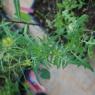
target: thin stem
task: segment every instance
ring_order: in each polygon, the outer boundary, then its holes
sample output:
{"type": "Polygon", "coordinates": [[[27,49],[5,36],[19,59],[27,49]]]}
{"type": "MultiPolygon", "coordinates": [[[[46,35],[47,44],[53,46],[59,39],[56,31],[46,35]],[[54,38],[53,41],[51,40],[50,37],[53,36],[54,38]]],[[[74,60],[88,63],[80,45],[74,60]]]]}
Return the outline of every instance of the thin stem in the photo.
{"type": "Polygon", "coordinates": [[[21,21],[9,20],[5,20],[5,22],[18,23],[31,25],[35,25],[39,26],[39,24],[26,22],[25,21],[21,21]]]}

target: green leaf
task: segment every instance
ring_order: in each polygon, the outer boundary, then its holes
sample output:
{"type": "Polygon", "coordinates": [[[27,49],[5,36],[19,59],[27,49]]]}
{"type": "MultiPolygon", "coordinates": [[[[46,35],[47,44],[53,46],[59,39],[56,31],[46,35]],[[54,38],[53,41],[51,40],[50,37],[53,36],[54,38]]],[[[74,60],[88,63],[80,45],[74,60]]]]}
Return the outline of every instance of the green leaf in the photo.
{"type": "Polygon", "coordinates": [[[22,21],[29,22],[31,21],[31,16],[29,14],[22,12],[20,12],[21,18],[22,21]]]}
{"type": "Polygon", "coordinates": [[[20,13],[20,4],[19,0],[14,0],[14,4],[16,13],[16,16],[20,19],[21,18],[20,13]]]}
{"type": "Polygon", "coordinates": [[[46,69],[42,68],[44,69],[41,69],[40,73],[40,77],[44,79],[50,79],[50,72],[46,69]]]}

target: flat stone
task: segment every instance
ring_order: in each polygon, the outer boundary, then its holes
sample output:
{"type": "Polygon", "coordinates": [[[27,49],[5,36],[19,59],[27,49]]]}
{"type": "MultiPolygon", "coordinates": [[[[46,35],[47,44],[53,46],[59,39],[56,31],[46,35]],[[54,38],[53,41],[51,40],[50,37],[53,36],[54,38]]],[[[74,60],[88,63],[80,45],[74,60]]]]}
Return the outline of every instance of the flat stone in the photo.
{"type": "Polygon", "coordinates": [[[52,67],[54,68],[50,69],[51,73],[51,79],[49,80],[42,80],[41,78],[41,83],[45,86],[48,92],[48,95],[95,95],[95,73],[91,71],[88,69],[86,69],[82,66],[78,67],[75,65],[69,65],[65,68],[63,69],[59,68],[61,69],[57,69],[56,67],[52,67]]]}

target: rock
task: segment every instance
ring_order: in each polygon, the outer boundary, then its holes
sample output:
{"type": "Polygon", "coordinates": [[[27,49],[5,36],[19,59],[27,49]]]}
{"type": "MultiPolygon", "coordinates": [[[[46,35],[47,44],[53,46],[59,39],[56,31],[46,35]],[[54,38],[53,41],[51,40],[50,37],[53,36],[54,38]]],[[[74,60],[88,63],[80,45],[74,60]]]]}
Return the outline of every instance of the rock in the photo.
{"type": "Polygon", "coordinates": [[[78,67],[75,65],[68,65],[67,67],[63,69],[61,68],[58,69],[54,67],[52,68],[50,68],[51,74],[51,79],[49,80],[42,80],[41,78],[41,83],[47,88],[48,92],[49,95],[95,95],[95,73],[89,70],[90,69],[86,69],[82,66],[78,67]]]}
{"type": "MultiPolygon", "coordinates": [[[[41,38],[41,39],[45,37],[47,37],[47,36],[44,29],[43,30],[40,26],[36,25],[29,25],[30,34],[35,38],[37,39],[41,38]]],[[[15,9],[13,1],[15,0],[4,0],[3,3],[4,9],[6,12],[8,16],[11,20],[15,20],[14,17],[15,13],[15,9]]],[[[31,8],[31,6],[34,0],[26,0],[28,1],[24,0],[19,0],[20,2],[20,7],[31,8]]],[[[20,28],[24,27],[24,24],[17,24],[20,28]]],[[[34,21],[35,23],[34,18],[33,20],[31,15],[31,21],[29,22],[33,22],[34,21]]],[[[28,14],[28,13],[27,12],[27,14],[28,14]]]]}

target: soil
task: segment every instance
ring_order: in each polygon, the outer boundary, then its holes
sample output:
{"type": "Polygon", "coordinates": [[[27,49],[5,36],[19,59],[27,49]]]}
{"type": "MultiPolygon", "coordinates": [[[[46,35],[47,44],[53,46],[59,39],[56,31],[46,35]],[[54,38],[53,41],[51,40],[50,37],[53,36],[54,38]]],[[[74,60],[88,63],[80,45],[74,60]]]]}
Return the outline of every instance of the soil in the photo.
{"type": "Polygon", "coordinates": [[[88,20],[87,27],[88,29],[93,30],[95,29],[95,0],[85,0],[85,4],[81,9],[77,10],[76,9],[74,10],[77,16],[79,16],[83,14],[87,14],[89,18],[88,20]]]}
{"type": "MultiPolygon", "coordinates": [[[[56,29],[48,27],[47,22],[46,24],[46,20],[52,21],[53,20],[55,15],[57,11],[56,3],[59,2],[63,1],[61,0],[36,0],[34,6],[33,7],[35,11],[34,12],[32,15],[34,15],[34,19],[39,23],[40,23],[41,26],[45,28],[49,28],[49,33],[50,33],[56,29]]],[[[95,28],[95,0],[85,0],[85,5],[80,9],[74,9],[75,14],[78,16],[83,15],[81,14],[86,14],[90,17],[89,18],[87,25],[87,28],[91,30],[94,30],[95,28]]],[[[0,15],[2,11],[1,12],[2,9],[0,5],[0,15]]],[[[1,16],[0,19],[1,21],[1,16]]]]}
{"type": "Polygon", "coordinates": [[[5,81],[5,79],[4,78],[0,78],[0,87],[1,89],[3,85],[4,87],[5,81]]]}
{"type": "MultiPolygon", "coordinates": [[[[34,15],[35,19],[35,21],[36,19],[38,23],[39,22],[41,26],[47,28],[47,29],[51,27],[48,27],[46,20],[47,22],[47,20],[51,22],[54,18],[55,15],[57,11],[57,7],[56,6],[57,2],[60,2],[62,0],[37,0],[36,2],[35,0],[34,8],[35,12],[34,10],[34,14],[31,15],[34,15]],[[39,5],[39,6],[38,7],[38,5],[39,5]]],[[[52,31],[52,29],[49,30],[52,31]]]]}

